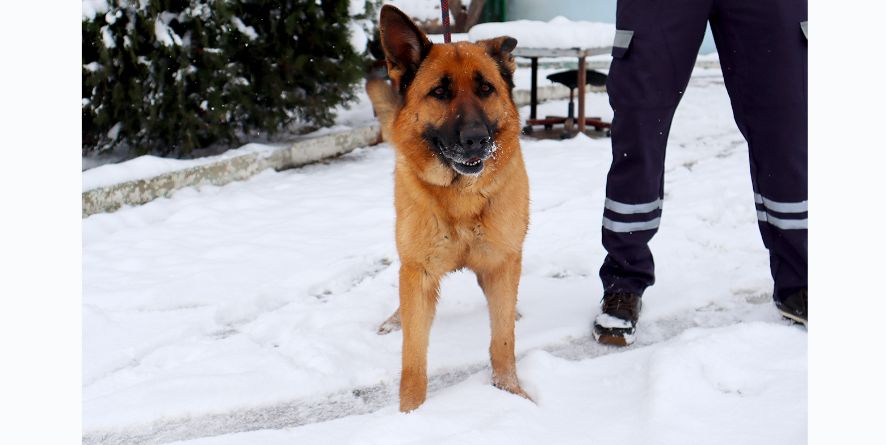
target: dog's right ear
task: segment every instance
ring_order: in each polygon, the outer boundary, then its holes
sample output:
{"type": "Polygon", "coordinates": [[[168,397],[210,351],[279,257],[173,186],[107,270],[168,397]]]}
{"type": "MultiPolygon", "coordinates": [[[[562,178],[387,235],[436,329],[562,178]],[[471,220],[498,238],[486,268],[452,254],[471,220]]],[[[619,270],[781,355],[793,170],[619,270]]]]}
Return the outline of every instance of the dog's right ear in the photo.
{"type": "Polygon", "coordinates": [[[395,88],[401,95],[405,95],[406,90],[414,78],[420,64],[430,51],[432,44],[427,37],[412,21],[408,16],[394,6],[384,4],[380,13],[379,25],[382,47],[385,54],[389,77],[392,79],[395,88]]]}

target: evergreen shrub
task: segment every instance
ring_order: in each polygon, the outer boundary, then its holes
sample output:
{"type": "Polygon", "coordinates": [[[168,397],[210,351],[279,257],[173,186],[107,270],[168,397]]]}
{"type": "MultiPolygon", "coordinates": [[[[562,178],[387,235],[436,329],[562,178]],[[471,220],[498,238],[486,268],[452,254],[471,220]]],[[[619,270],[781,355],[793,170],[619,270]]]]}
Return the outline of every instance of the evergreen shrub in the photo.
{"type": "Polygon", "coordinates": [[[271,1],[220,0],[110,0],[90,18],[85,11],[82,26],[83,87],[82,92],[82,154],[125,148],[133,155],[148,153],[169,156],[186,156],[193,150],[219,142],[240,143],[248,135],[272,134],[296,122],[315,127],[332,125],[335,107],[352,101],[366,62],[364,48],[355,49],[350,40],[360,40],[370,29],[377,13],[377,0],[367,0],[356,8],[351,3],[365,0],[293,0],[271,1]]]}

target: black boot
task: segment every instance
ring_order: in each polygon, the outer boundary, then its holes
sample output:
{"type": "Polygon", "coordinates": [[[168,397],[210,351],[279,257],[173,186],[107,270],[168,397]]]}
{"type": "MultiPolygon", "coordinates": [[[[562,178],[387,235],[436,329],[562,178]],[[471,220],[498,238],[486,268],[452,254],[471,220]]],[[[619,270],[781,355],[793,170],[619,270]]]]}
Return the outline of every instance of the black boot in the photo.
{"type": "Polygon", "coordinates": [[[789,294],[785,297],[775,299],[776,306],[779,311],[784,317],[807,326],[808,324],[808,292],[807,288],[803,288],[795,292],[789,294]]]}
{"type": "Polygon", "coordinates": [[[616,346],[626,346],[632,344],[635,339],[635,328],[642,305],[640,295],[624,292],[616,292],[614,293],[605,293],[602,302],[602,313],[596,318],[593,328],[593,336],[599,343],[616,346]]]}

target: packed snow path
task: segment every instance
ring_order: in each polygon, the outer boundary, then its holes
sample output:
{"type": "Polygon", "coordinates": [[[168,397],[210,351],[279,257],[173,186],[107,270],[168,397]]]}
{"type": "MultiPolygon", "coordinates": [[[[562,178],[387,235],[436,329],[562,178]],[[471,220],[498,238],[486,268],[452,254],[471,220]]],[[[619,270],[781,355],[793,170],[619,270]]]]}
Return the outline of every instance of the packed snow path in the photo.
{"type": "MultiPolygon", "coordinates": [[[[637,345],[626,350],[599,346],[589,338],[590,322],[597,313],[602,289],[596,274],[604,255],[599,239],[606,172],[611,158],[608,140],[581,137],[565,141],[523,140],[523,150],[531,183],[532,217],[525,248],[519,307],[524,317],[517,324],[518,373],[537,405],[490,387],[487,363],[489,331],[485,300],[470,272],[455,273],[444,281],[430,345],[431,396],[422,408],[407,416],[395,412],[401,335],[376,336],[375,329],[397,306],[397,257],[393,241],[392,150],[386,145],[362,149],[326,164],[282,172],[268,172],[242,183],[180,191],[172,198],[83,220],[84,306],[83,426],[85,443],[160,443],[197,438],[193,443],[494,443],[499,440],[511,443],[718,443],[797,444],[806,442],[806,332],[780,320],[771,304],[767,256],[759,237],[748,170],[747,147],[735,127],[720,73],[700,72],[692,81],[672,127],[667,166],[665,207],[661,228],[651,247],[656,255],[658,283],[645,294],[637,345]]],[[[605,94],[590,94],[588,110],[608,110],[605,94]]],[[[563,113],[565,101],[541,105],[540,114],[563,113]]]]}

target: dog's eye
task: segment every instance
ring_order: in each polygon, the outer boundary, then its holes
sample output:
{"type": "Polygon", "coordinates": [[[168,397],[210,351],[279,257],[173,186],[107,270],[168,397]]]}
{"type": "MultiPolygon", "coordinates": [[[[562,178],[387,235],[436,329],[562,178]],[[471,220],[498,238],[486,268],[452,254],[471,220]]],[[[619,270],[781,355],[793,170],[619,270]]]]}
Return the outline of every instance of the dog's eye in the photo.
{"type": "Polygon", "coordinates": [[[480,95],[485,97],[486,96],[490,95],[494,90],[494,88],[491,84],[487,83],[484,83],[480,85],[479,91],[480,95]]]}
{"type": "Polygon", "coordinates": [[[441,87],[436,87],[431,91],[430,95],[431,95],[439,99],[446,99],[447,97],[447,91],[445,88],[441,87]]]}

